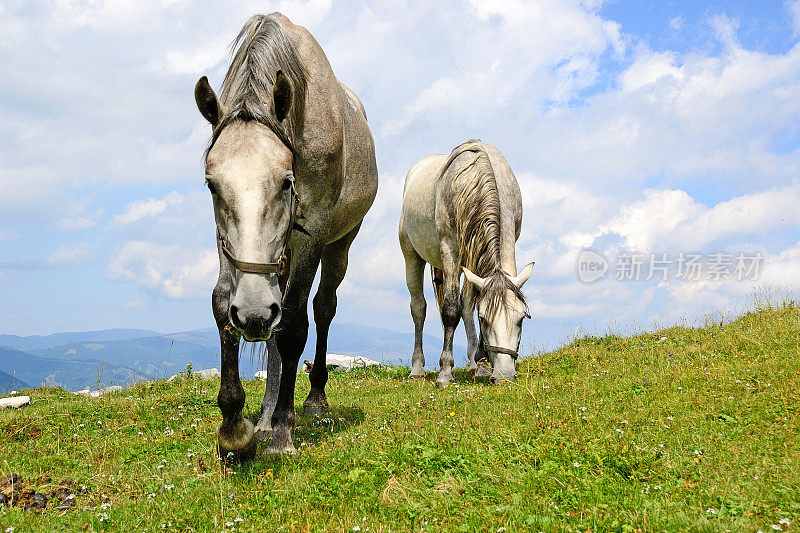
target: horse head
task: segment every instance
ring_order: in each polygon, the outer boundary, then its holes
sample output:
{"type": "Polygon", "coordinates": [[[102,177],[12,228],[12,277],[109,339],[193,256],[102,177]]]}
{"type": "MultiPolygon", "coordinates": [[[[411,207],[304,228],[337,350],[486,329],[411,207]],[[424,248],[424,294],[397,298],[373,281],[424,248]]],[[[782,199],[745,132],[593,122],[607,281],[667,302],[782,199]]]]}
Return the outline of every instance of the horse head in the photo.
{"type": "Polygon", "coordinates": [[[480,326],[480,338],[493,366],[492,382],[516,381],[516,370],[515,365],[518,354],[523,320],[530,317],[521,288],[531,275],[534,264],[532,261],[516,276],[511,277],[499,270],[486,277],[480,277],[465,267],[463,269],[467,282],[472,284],[478,291],[476,302],[480,326]]]}
{"type": "MultiPolygon", "coordinates": [[[[293,225],[296,200],[293,171],[293,152],[264,119],[224,109],[205,77],[196,83],[195,96],[199,110],[212,126],[214,132],[211,146],[207,152],[205,181],[212,197],[220,249],[223,257],[227,259],[231,278],[229,321],[250,341],[268,339],[281,317],[282,292],[278,281],[286,265],[288,239],[293,225]]],[[[279,125],[287,118],[292,102],[292,82],[278,70],[272,88],[272,104],[268,111],[279,125]]]]}

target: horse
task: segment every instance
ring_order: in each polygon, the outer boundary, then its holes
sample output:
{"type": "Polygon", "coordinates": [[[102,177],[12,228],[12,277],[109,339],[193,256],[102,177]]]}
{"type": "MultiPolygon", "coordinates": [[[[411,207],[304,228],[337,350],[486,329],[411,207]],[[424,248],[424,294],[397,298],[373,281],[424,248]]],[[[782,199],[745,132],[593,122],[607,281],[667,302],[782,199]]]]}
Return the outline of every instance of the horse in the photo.
{"type": "Polygon", "coordinates": [[[295,423],[294,397],[297,363],[306,343],[309,325],[307,303],[315,275],[321,264],[320,284],[312,302],[317,334],[315,360],[310,377],[311,389],[303,406],[305,412],[318,413],[329,410],[324,388],[328,378],[326,359],[328,330],[336,311],[336,292],[347,270],[348,251],[376,195],[378,178],[373,139],[362,103],[352,91],[337,80],[321,47],[305,28],[294,24],[280,13],[250,17],[232,44],[233,56],[218,98],[204,75],[195,85],[195,98],[199,111],[212,127],[211,140],[205,154],[205,182],[211,194],[216,225],[220,272],[212,297],[213,314],[219,330],[221,351],[221,384],[217,400],[223,419],[216,432],[220,457],[252,455],[257,442],[273,435],[265,451],[270,454],[297,454],[291,438],[295,423]],[[266,341],[268,380],[257,426],[242,416],[245,395],[238,373],[239,338],[252,342],[266,341]]]}
{"type": "Polygon", "coordinates": [[[425,263],[431,265],[436,296],[444,329],[444,340],[436,386],[446,387],[453,383],[453,335],[460,318],[464,321],[468,342],[469,367],[475,376],[489,374],[484,367],[478,368],[477,361],[488,358],[492,366],[491,381],[516,381],[516,368],[523,318],[530,318],[521,288],[530,277],[534,263],[529,263],[517,275],[514,244],[521,234],[522,202],[518,183],[507,161],[497,148],[477,140],[470,140],[458,146],[449,154],[430,155],[416,162],[406,175],[399,227],[399,240],[405,260],[407,286],[411,297],[410,307],[415,329],[415,341],[410,378],[423,378],[425,361],[422,346],[422,336],[426,310],[423,286],[425,263]],[[480,327],[480,344],[476,335],[473,316],[477,307],[480,327]],[[459,290],[462,269],[465,276],[463,287],[459,290]]]}

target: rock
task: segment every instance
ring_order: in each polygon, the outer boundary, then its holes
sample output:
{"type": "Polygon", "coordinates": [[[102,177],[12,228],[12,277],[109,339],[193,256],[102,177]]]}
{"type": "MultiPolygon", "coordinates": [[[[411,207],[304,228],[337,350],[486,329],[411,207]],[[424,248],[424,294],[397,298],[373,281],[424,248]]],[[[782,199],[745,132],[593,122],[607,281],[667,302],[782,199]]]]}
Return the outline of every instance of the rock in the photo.
{"type": "Polygon", "coordinates": [[[218,368],[210,368],[208,369],[201,370],[197,372],[193,372],[193,376],[204,380],[208,380],[221,377],[221,374],[218,368]]]}
{"type": "Polygon", "coordinates": [[[0,506],[4,506],[8,505],[9,499],[4,493],[0,492],[0,506]]]}
{"type": "Polygon", "coordinates": [[[181,373],[174,375],[167,380],[169,382],[179,379],[190,377],[204,380],[208,380],[221,377],[221,374],[218,368],[214,367],[214,368],[205,369],[197,371],[192,371],[191,374],[181,373]]]}
{"type": "Polygon", "coordinates": [[[377,365],[380,366],[380,362],[358,356],[354,357],[352,356],[333,354],[327,354],[326,359],[326,363],[329,369],[332,368],[336,370],[349,371],[355,368],[357,368],[377,365]]]}
{"type": "Polygon", "coordinates": [[[74,393],[74,394],[89,397],[96,398],[109,393],[119,391],[124,389],[120,386],[116,385],[115,386],[103,387],[96,391],[92,391],[88,388],[83,389],[74,393]]]}
{"type": "Polygon", "coordinates": [[[20,408],[24,406],[30,405],[30,396],[14,396],[0,399],[0,409],[15,408],[20,408]]]}
{"type": "Polygon", "coordinates": [[[266,370],[260,370],[262,371],[258,371],[254,374],[254,378],[257,379],[266,381],[267,379],[268,374],[266,370]]]}

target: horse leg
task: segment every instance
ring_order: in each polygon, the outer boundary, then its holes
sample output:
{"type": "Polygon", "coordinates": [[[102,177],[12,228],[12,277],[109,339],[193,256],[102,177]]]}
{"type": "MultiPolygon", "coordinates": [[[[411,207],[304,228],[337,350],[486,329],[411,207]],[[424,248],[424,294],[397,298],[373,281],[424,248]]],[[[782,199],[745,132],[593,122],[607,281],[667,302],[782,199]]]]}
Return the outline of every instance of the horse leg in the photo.
{"type": "Polygon", "coordinates": [[[468,368],[474,375],[477,370],[477,366],[475,358],[478,347],[478,341],[475,328],[474,319],[474,310],[470,308],[469,303],[465,301],[462,292],[462,318],[465,328],[468,345],[468,368]]]}
{"type": "Polygon", "coordinates": [[[221,384],[217,400],[223,419],[216,432],[219,456],[224,459],[231,453],[240,456],[249,455],[254,449],[255,442],[253,424],[242,416],[242,411],[245,401],[245,393],[240,380],[238,360],[239,356],[239,337],[229,322],[228,313],[230,297],[230,275],[221,268],[219,280],[212,294],[212,303],[213,313],[219,330],[221,350],[221,384]]]}
{"type": "Polygon", "coordinates": [[[415,339],[410,378],[419,379],[424,377],[424,369],[425,361],[422,344],[423,330],[426,314],[426,303],[423,291],[425,261],[416,252],[405,234],[401,232],[400,239],[401,248],[405,259],[406,273],[406,282],[411,298],[410,308],[415,328],[415,339]]]}
{"type": "Polygon", "coordinates": [[[267,377],[264,397],[261,408],[260,418],[255,428],[255,438],[263,442],[272,432],[271,419],[276,404],[279,389],[281,369],[281,364],[280,355],[275,344],[275,337],[273,336],[267,343],[267,377]]]}
{"type": "Polygon", "coordinates": [[[315,274],[325,245],[308,241],[301,245],[299,251],[294,249],[293,265],[283,304],[281,321],[275,332],[276,349],[280,352],[282,369],[278,397],[271,421],[273,436],[265,451],[269,454],[297,454],[296,449],[292,441],[292,434],[295,423],[294,397],[298,362],[306,343],[309,323],[307,309],[308,299],[315,274]]]}
{"type": "Polygon", "coordinates": [[[325,388],[328,378],[328,373],[326,361],[328,334],[331,323],[335,315],[337,306],[337,297],[336,292],[344,277],[347,268],[349,248],[360,228],[360,224],[345,236],[337,241],[326,246],[322,254],[320,283],[313,301],[313,307],[317,336],[314,364],[309,377],[311,386],[309,394],[303,405],[304,412],[311,414],[320,414],[328,411],[329,407],[325,393],[325,388]]]}
{"type": "Polygon", "coordinates": [[[452,371],[454,361],[452,349],[454,332],[461,318],[462,312],[461,298],[459,292],[460,276],[457,251],[446,242],[442,242],[441,248],[442,252],[443,268],[444,275],[443,290],[444,297],[441,312],[441,316],[444,329],[444,338],[443,349],[440,361],[440,372],[434,384],[438,387],[446,387],[454,382],[452,371]]]}
{"type": "MultiPolygon", "coordinates": [[[[259,421],[255,428],[255,434],[257,440],[264,441],[272,432],[271,420],[277,400],[280,382],[281,364],[280,356],[275,341],[274,335],[266,342],[267,352],[267,376],[264,399],[262,401],[259,421]]],[[[282,294],[285,293],[289,272],[282,273],[279,283],[282,294]]],[[[291,251],[287,250],[288,263],[291,264],[291,251]]]]}

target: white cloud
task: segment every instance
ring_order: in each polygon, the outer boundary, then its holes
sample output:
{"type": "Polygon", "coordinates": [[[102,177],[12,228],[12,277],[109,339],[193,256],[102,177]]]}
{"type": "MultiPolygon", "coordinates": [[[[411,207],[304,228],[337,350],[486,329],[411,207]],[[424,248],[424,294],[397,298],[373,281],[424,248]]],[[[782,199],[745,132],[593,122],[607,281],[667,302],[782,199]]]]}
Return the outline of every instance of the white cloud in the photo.
{"type": "MultiPolygon", "coordinates": [[[[789,187],[745,195],[721,202],[710,208],[698,203],[683,190],[644,190],[644,199],[623,207],[613,220],[600,226],[595,238],[612,232],[623,237],[628,248],[644,252],[687,251],[704,249],[726,238],[740,239],[755,236],[763,236],[773,231],[783,229],[800,230],[800,213],[796,206],[800,204],[800,186],[794,185],[789,187]]],[[[581,242],[588,242],[588,236],[582,233],[581,242]]]]}
{"type": "Polygon", "coordinates": [[[183,196],[176,191],[168,193],[162,200],[155,200],[151,198],[137,202],[132,203],[127,206],[124,213],[114,216],[113,221],[115,225],[123,225],[132,223],[147,217],[152,217],[161,213],[170,206],[180,204],[183,200],[183,196]]]}
{"type": "Polygon", "coordinates": [[[74,265],[84,263],[93,257],[94,253],[90,246],[86,243],[76,243],[72,244],[61,244],[46,258],[46,264],[53,266],[57,266],[74,265]]]}
{"type": "Polygon", "coordinates": [[[664,78],[674,78],[675,82],[680,82],[685,74],[676,65],[676,54],[672,52],[658,52],[643,51],[630,67],[622,73],[619,79],[620,88],[623,93],[629,93],[651,85],[664,78]]]}
{"type": "Polygon", "coordinates": [[[675,17],[670,19],[668,23],[668,26],[672,29],[678,31],[683,27],[684,21],[683,17],[681,16],[677,16],[675,17]]]}
{"type": "Polygon", "coordinates": [[[785,5],[791,16],[793,29],[793,36],[796,37],[800,36],[800,0],[790,0],[785,2],[785,5]]]}
{"type": "Polygon", "coordinates": [[[701,209],[688,194],[681,190],[654,191],[645,191],[645,199],[630,206],[624,207],[618,216],[606,226],[600,228],[601,234],[607,232],[613,232],[625,237],[627,247],[642,251],[654,251],[654,247],[664,242],[664,238],[672,234],[678,225],[698,216],[701,209]]]}
{"type": "Polygon", "coordinates": [[[113,278],[132,282],[140,286],[153,290],[170,298],[188,298],[209,296],[217,277],[219,264],[216,249],[197,249],[176,245],[166,246],[144,241],[132,241],[126,243],[109,264],[109,275],[113,278]]]}
{"type": "Polygon", "coordinates": [[[419,118],[429,121],[454,113],[490,113],[494,109],[517,105],[522,98],[535,107],[550,100],[563,105],[579,91],[592,84],[597,76],[597,59],[610,49],[622,54],[625,48],[618,24],[604,19],[580,2],[562,2],[544,0],[537,2],[507,1],[469,1],[471,9],[464,11],[458,22],[464,26],[450,31],[464,31],[464,27],[469,28],[469,39],[446,38],[448,28],[442,28],[440,34],[444,39],[437,46],[449,48],[454,58],[441,75],[425,87],[393,117],[383,122],[380,129],[382,136],[398,135],[419,118]]]}

